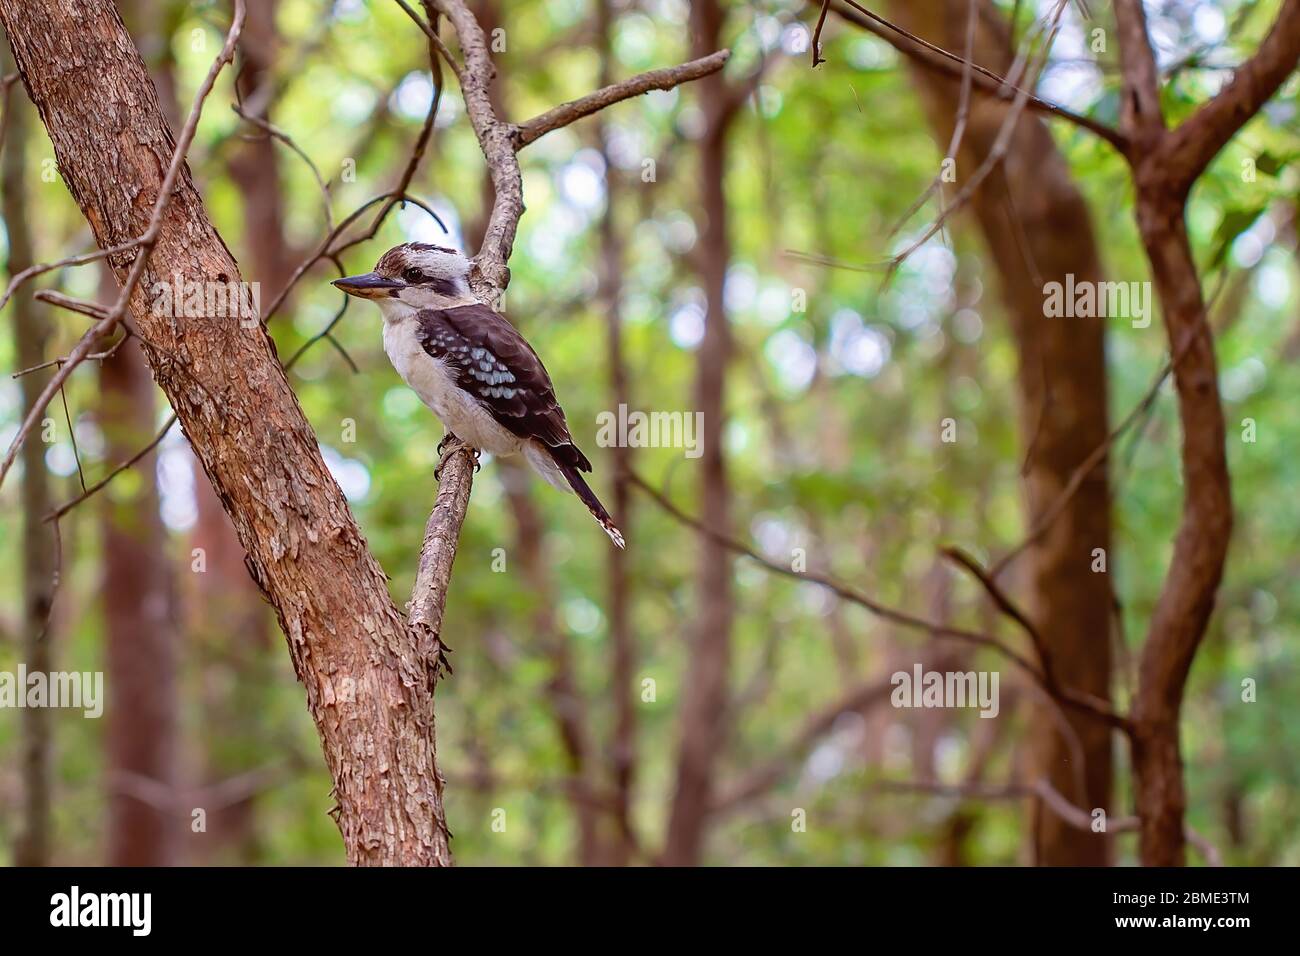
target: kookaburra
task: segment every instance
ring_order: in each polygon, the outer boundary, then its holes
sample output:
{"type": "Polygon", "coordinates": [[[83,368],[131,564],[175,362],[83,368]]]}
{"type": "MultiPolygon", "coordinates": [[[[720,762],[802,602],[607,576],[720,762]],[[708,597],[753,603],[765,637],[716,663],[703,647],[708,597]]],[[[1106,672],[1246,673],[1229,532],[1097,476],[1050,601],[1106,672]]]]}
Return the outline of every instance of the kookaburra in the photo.
{"type": "Polygon", "coordinates": [[[469,288],[470,260],[454,249],[423,243],[406,243],[386,251],[372,272],[334,280],[333,284],[350,295],[373,300],[382,312],[384,349],[401,378],[440,419],[449,433],[470,446],[499,457],[520,453],[547,482],[559,489],[576,493],[615,544],[624,548],[624,537],[580,473],[592,471],[590,462],[574,443],[548,373],[533,348],[505,318],[477,300],[469,288]]]}

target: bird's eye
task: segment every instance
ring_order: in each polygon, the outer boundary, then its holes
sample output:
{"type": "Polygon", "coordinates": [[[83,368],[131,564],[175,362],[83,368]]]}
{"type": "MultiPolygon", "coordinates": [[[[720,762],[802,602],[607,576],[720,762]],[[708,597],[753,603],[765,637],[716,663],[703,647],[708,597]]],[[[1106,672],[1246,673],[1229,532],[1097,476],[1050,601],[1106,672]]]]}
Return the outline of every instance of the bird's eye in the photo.
{"type": "Polygon", "coordinates": [[[424,281],[424,274],[417,268],[408,268],[403,273],[403,280],[409,284],[415,284],[424,281]]]}

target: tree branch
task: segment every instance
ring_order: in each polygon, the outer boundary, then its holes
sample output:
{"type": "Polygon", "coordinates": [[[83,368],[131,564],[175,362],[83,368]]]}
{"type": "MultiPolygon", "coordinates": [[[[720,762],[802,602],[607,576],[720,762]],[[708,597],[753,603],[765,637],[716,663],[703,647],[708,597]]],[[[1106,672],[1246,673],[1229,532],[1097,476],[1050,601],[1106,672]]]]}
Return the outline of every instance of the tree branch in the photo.
{"type": "Polygon", "coordinates": [[[1254,55],[1237,69],[1231,83],[1169,135],[1169,173],[1182,185],[1189,186],[1233,136],[1264,106],[1300,62],[1300,0],[1285,0],[1270,31],[1254,55]]]}
{"type": "MultiPolygon", "coordinates": [[[[557,107],[516,128],[498,115],[489,90],[495,72],[482,26],[462,0],[420,0],[430,22],[435,23],[438,16],[445,15],[455,33],[465,62],[457,68],[464,104],[487,164],[493,188],[493,202],[480,248],[475,255],[470,280],[475,295],[491,307],[498,302],[510,279],[508,264],[520,219],[525,210],[517,151],[540,136],[596,112],[612,104],[653,89],[666,89],[720,70],[730,54],[725,50],[677,67],[652,71],[605,87],[588,96],[557,107]]],[[[443,470],[438,498],[427,528],[415,593],[411,603],[412,623],[440,645],[440,629],[448,581],[472,486],[474,459],[468,452],[450,455],[443,470]]],[[[432,39],[437,30],[424,29],[432,39]]]]}
{"type": "Polygon", "coordinates": [[[1159,93],[1159,73],[1147,31],[1146,18],[1142,0],[1115,0],[1114,6],[1119,38],[1123,88],[1121,111],[1121,129],[1139,149],[1152,138],[1163,134],[1165,128],[1159,93]]]}
{"type": "Polygon", "coordinates": [[[426,660],[436,660],[432,666],[434,678],[438,666],[446,666],[445,652],[449,650],[441,641],[441,628],[446,598],[458,541],[467,510],[476,458],[472,450],[462,444],[452,454],[443,469],[434,506],[427,523],[411,599],[408,605],[408,621],[422,639],[426,660]]]}
{"type": "Polygon", "coordinates": [[[621,101],[656,90],[669,90],[679,85],[713,73],[723,68],[731,55],[727,48],[707,56],[672,67],[656,69],[607,86],[583,97],[557,106],[515,127],[516,150],[528,145],[546,133],[565,126],[621,101]]]}
{"type": "MultiPolygon", "coordinates": [[[[844,20],[870,32],[889,43],[898,51],[927,67],[960,79],[968,67],[973,74],[974,85],[982,94],[997,96],[1025,92],[995,72],[914,35],[850,0],[833,0],[833,10],[844,20]]],[[[1096,135],[1113,146],[1122,154],[1127,151],[1128,143],[1123,133],[1097,120],[1052,103],[1026,92],[1028,108],[1065,120],[1096,135]]]]}
{"type": "MultiPolygon", "coordinates": [[[[519,221],[525,209],[522,192],[522,179],[517,159],[512,127],[497,115],[490,93],[490,85],[495,73],[484,31],[463,0],[421,0],[431,22],[440,13],[446,16],[456,35],[464,61],[459,77],[462,97],[472,126],[487,164],[494,191],[493,203],[482,245],[475,256],[470,278],[474,293],[489,306],[494,306],[510,281],[508,265],[519,221]]],[[[456,466],[453,458],[448,468],[456,466]]]]}
{"type": "Polygon", "coordinates": [[[790,578],[819,584],[841,598],[864,608],[879,618],[909,629],[921,631],[936,638],[955,640],[969,645],[987,647],[997,652],[1026,673],[1052,700],[1090,714],[1115,728],[1128,732],[1129,722],[1124,716],[1112,710],[1106,703],[1066,688],[1050,685],[1041,669],[1005,642],[994,636],[935,622],[884,604],[830,577],[810,571],[795,571],[791,567],[772,561],[745,544],[723,533],[681,510],[633,471],[629,481],[644,492],[675,520],[708,536],[732,552],[748,558],[770,571],[790,578]]]}
{"type": "MultiPolygon", "coordinates": [[[[1292,44],[1272,32],[1261,70],[1248,69],[1238,91],[1181,134],[1167,132],[1159,101],[1159,78],[1141,0],[1115,0],[1124,83],[1123,128],[1134,143],[1129,155],[1136,195],[1136,218],[1165,320],[1183,439],[1180,456],[1184,491],[1182,513],[1170,563],[1143,645],[1138,688],[1131,708],[1135,804],[1141,821],[1140,852],[1145,865],[1181,865],[1184,861],[1186,795],[1179,738],[1180,714],[1187,676],[1209,622],[1226,560],[1233,522],[1231,483],[1225,452],[1226,432],[1213,339],[1185,217],[1185,199],[1196,175],[1242,122],[1236,110],[1248,104],[1262,105],[1266,84],[1292,44]],[[1191,138],[1203,130],[1204,144],[1191,138]]],[[[1281,37],[1293,34],[1296,28],[1293,0],[1286,0],[1281,37]]]]}

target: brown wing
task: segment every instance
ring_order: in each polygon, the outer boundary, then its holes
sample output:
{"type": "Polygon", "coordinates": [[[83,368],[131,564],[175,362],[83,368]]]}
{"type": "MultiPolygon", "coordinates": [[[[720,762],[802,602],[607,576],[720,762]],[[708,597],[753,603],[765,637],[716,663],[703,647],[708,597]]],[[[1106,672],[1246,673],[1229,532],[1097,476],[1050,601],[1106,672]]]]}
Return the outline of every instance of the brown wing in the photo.
{"type": "Polygon", "coordinates": [[[549,447],[557,461],[590,472],[591,464],[573,442],[548,373],[532,347],[504,317],[480,303],[443,310],[421,310],[417,316],[421,344],[429,355],[441,360],[457,373],[457,385],[474,396],[503,427],[519,437],[536,439],[549,447]]]}

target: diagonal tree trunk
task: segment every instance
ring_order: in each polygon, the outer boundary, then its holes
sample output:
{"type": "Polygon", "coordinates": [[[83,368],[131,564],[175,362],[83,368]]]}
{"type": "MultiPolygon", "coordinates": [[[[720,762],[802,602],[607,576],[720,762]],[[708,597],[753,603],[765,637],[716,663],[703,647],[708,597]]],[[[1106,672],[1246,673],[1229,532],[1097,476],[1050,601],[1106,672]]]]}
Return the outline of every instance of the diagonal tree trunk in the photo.
{"type": "MultiPolygon", "coordinates": [[[[971,206],[996,269],[1001,293],[1019,353],[1020,426],[1026,457],[1027,524],[1032,527],[1052,507],[1077,468],[1107,439],[1108,423],[1103,318],[1045,318],[1044,285],[1073,275],[1076,283],[1101,281],[1102,269],[1087,207],[1041,118],[1022,112],[1002,167],[975,193],[971,206]]],[[[1110,552],[1111,524],[1106,464],[1099,462],[1029,554],[1030,610],[1048,645],[1053,671],[1063,684],[1108,700],[1111,668],[1110,611],[1113,602],[1109,577],[1092,571],[1094,549],[1110,552]]],[[[1062,735],[1057,719],[1043,705],[1030,737],[1035,772],[1081,807],[1112,809],[1112,743],[1109,727],[1077,710],[1066,715],[1082,749],[1083,767],[1069,738],[1062,735]]],[[[1071,827],[1035,799],[1033,821],[1034,859],[1044,865],[1106,865],[1110,858],[1107,836],[1071,827]]],[[[969,0],[943,0],[921,3],[891,0],[890,13],[903,28],[949,50],[964,54],[969,0]]],[[[1010,107],[1010,102],[979,94],[973,99],[956,167],[958,187],[990,154],[1010,107]]],[[[958,114],[960,80],[914,60],[913,73],[937,138],[946,148],[958,114]]],[[[979,2],[973,61],[1005,76],[1014,58],[1009,28],[1001,14],[985,0],[979,2]]]]}
{"type": "MultiPolygon", "coordinates": [[[[158,288],[178,281],[202,284],[238,282],[240,271],[209,220],[187,170],[181,171],[141,281],[131,295],[129,314],[147,344],[144,352],[248,553],[248,568],[276,610],[335,782],[337,817],[351,863],[449,864],[451,859],[435,757],[430,652],[394,606],[381,568],[371,556],[260,323],[241,323],[239,316],[190,316],[159,308],[158,288]]],[[[109,0],[0,0],[0,11],[21,75],[51,138],[63,178],[104,248],[123,244],[144,233],[175,146],[144,64],[109,0]]],[[[141,251],[139,247],[109,259],[120,282],[141,251]]]]}

